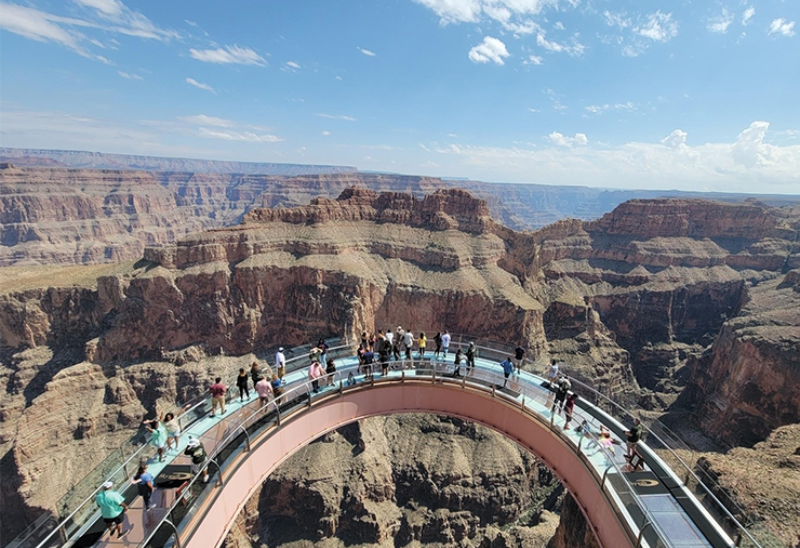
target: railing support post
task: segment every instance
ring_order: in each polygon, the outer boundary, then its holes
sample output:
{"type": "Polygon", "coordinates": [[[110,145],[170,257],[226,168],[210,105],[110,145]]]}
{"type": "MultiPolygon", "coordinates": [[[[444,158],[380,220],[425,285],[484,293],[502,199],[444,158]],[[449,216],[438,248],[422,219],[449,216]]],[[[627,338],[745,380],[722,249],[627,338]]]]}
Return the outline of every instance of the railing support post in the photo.
{"type": "Polygon", "coordinates": [[[493,381],[492,384],[492,397],[494,398],[496,395],[496,386],[493,381]]]}
{"type": "Polygon", "coordinates": [[[174,535],[176,548],[181,548],[181,544],[178,531],[176,527],[172,521],[168,519],[164,519],[164,523],[168,525],[172,528],[174,535]]]}
{"type": "Polygon", "coordinates": [[[208,464],[213,463],[216,465],[218,472],[218,478],[217,482],[214,486],[223,486],[224,484],[222,470],[221,468],[215,459],[209,459],[207,464],[205,468],[207,472],[208,466],[208,464]]]}
{"type": "Polygon", "coordinates": [[[638,533],[636,548],[640,548],[642,539],[644,533],[647,528],[648,527],[652,525],[652,522],[648,520],[639,531],[639,535],[638,533]]]}
{"type": "Polygon", "coordinates": [[[238,427],[241,429],[245,436],[246,440],[246,450],[248,453],[251,449],[251,443],[249,434],[242,424],[238,427]]]}
{"type": "Polygon", "coordinates": [[[611,465],[609,465],[605,470],[602,477],[601,486],[601,490],[604,489],[604,485],[606,480],[607,475],[610,469],[613,468],[613,464],[611,465]]]}

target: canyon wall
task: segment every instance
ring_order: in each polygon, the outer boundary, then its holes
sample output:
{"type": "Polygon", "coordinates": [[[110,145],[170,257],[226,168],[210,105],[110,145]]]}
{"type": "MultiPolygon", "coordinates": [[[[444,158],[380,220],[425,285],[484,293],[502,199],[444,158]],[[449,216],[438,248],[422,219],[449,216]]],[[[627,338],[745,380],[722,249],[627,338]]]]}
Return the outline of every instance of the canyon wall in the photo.
{"type": "MultiPolygon", "coordinates": [[[[83,470],[53,467],[65,454],[77,461],[106,456],[132,435],[142,416],[202,387],[207,378],[280,344],[291,347],[324,337],[402,326],[415,332],[446,329],[466,336],[525,345],[540,367],[553,356],[566,362],[565,371],[624,401],[645,400],[653,409],[690,408],[707,435],[730,444],[756,443],[780,426],[797,422],[798,282],[800,213],[797,209],[676,200],[631,202],[596,222],[563,221],[535,232],[516,232],[492,219],[490,205],[462,190],[440,188],[427,195],[345,188],[336,199],[320,197],[298,208],[238,208],[242,223],[184,236],[175,243],[145,248],[140,259],[86,275],[77,270],[21,266],[0,270],[0,364],[6,392],[1,403],[0,447],[4,497],[15,520],[4,521],[5,535],[53,504],[83,470]],[[87,389],[78,402],[70,396],[78,386],[87,389]]],[[[408,500],[396,480],[401,471],[375,468],[396,487],[369,504],[392,503],[399,526],[362,515],[353,526],[372,539],[400,533],[408,500]]],[[[433,522],[457,536],[469,529],[470,517],[424,513],[406,515],[405,539],[422,539],[433,522]]],[[[175,175],[173,195],[213,201],[226,189],[175,175]]],[[[168,210],[166,195],[132,197],[134,183],[127,181],[122,202],[137,211],[168,210]]],[[[4,193],[9,226],[49,226],[4,193]]],[[[52,222],[65,222],[77,210],[101,211],[90,201],[65,204],[66,210],[50,212],[52,222]]],[[[266,489],[271,510],[279,509],[285,487],[266,489]]],[[[242,178],[240,198],[251,202],[260,192],[242,178]]],[[[342,519],[328,510],[325,532],[333,534],[342,519]]],[[[412,495],[441,503],[432,487],[412,495]]],[[[506,532],[484,529],[490,546],[506,532]]],[[[169,187],[141,179],[142,189],[169,187]]],[[[578,542],[563,532],[558,543],[578,542]]]]}

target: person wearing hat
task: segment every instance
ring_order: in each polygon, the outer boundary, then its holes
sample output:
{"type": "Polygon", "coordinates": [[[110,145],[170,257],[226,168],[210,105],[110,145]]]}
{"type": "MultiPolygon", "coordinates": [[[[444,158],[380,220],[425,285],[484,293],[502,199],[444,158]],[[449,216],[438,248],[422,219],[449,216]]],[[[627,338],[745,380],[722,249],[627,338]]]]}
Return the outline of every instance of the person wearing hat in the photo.
{"type": "MultiPolygon", "coordinates": [[[[199,439],[192,437],[190,437],[186,448],[183,454],[191,458],[191,469],[193,474],[197,474],[199,470],[199,467],[205,463],[207,455],[203,446],[199,439]]],[[[209,483],[209,477],[207,467],[203,467],[202,472],[203,477],[202,479],[203,483],[209,483]]]]}
{"type": "Polygon", "coordinates": [[[124,499],[118,492],[112,491],[113,485],[112,481],[108,481],[103,484],[103,489],[96,497],[95,502],[100,509],[102,518],[108,529],[111,537],[116,532],[120,539],[127,535],[130,529],[123,531],[124,512],[128,510],[128,506],[125,504],[124,499]]]}
{"type": "Polygon", "coordinates": [[[279,378],[282,379],[285,375],[285,361],[286,363],[284,352],[284,348],[280,347],[277,352],[275,358],[275,364],[277,368],[277,373],[279,378]]]}
{"type": "Polygon", "coordinates": [[[478,352],[474,342],[470,342],[468,348],[466,352],[467,366],[468,371],[475,367],[475,360],[478,354],[478,352]]]}

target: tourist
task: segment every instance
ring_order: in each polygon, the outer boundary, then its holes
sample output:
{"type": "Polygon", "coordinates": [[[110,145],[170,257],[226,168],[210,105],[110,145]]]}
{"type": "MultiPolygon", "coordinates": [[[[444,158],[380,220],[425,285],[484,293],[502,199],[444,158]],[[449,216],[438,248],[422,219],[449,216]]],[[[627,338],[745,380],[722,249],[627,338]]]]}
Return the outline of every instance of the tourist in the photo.
{"type": "Polygon", "coordinates": [[[150,420],[145,420],[142,424],[150,434],[149,444],[156,448],[159,460],[159,462],[163,461],[163,456],[166,448],[167,436],[166,430],[159,419],[154,419],[150,420]]]}
{"type": "Polygon", "coordinates": [[[427,343],[427,339],[424,332],[420,332],[420,334],[417,341],[419,353],[419,359],[423,361],[427,343]]]}
{"type": "Polygon", "coordinates": [[[395,361],[400,360],[401,356],[403,341],[403,336],[397,335],[393,342],[392,348],[393,356],[395,361]]]}
{"type": "Polygon", "coordinates": [[[373,373],[374,353],[370,350],[366,349],[362,354],[363,366],[363,372],[366,378],[372,379],[373,373]]]}
{"type": "MultiPolygon", "coordinates": [[[[193,474],[197,474],[201,466],[205,463],[207,456],[203,444],[196,438],[190,437],[184,454],[191,458],[191,470],[193,474]]],[[[207,469],[207,467],[203,466],[202,471],[202,483],[209,483],[209,475],[207,469]]]]}
{"type": "Polygon", "coordinates": [[[406,331],[404,334],[404,338],[405,356],[408,361],[412,359],[411,353],[412,355],[412,350],[414,339],[412,331],[406,331]]]}
{"type": "Polygon", "coordinates": [[[434,360],[438,360],[442,351],[442,335],[438,331],[434,337],[435,346],[434,355],[434,360]]]}
{"type": "Polygon", "coordinates": [[[393,352],[394,346],[394,333],[389,329],[388,328],[385,334],[385,339],[388,346],[388,350],[390,354],[393,352]]]}
{"type": "Polygon", "coordinates": [[[272,392],[272,388],[270,384],[265,377],[259,377],[255,384],[254,388],[259,398],[259,407],[262,408],[266,406],[268,402],[269,396],[272,392]]]}
{"type": "Polygon", "coordinates": [[[278,351],[275,357],[275,363],[277,370],[277,374],[280,379],[283,379],[285,375],[285,367],[286,361],[284,353],[284,347],[279,347],[278,351]]]}
{"type": "Polygon", "coordinates": [[[123,497],[117,492],[111,491],[113,484],[110,480],[103,484],[103,489],[96,497],[95,502],[101,511],[101,515],[112,538],[116,531],[119,539],[125,537],[131,529],[123,531],[122,526],[124,518],[124,514],[128,509],[123,497]]]}
{"type": "Polygon", "coordinates": [[[475,360],[478,355],[478,351],[476,347],[474,342],[470,342],[467,349],[466,354],[467,370],[468,372],[475,367],[475,360]]]}
{"type": "MultiPolygon", "coordinates": [[[[175,448],[177,451],[181,432],[180,429],[180,425],[174,413],[168,412],[162,417],[161,421],[166,431],[166,437],[167,451],[172,450],[174,441],[175,448]]],[[[179,416],[189,408],[191,404],[188,404],[181,409],[178,415],[179,416]]]]}
{"type": "Polygon", "coordinates": [[[378,344],[379,347],[378,356],[381,366],[382,376],[387,375],[389,370],[390,348],[388,341],[384,338],[383,340],[379,339],[378,344]]]}
{"type": "Polygon", "coordinates": [[[460,347],[456,351],[454,359],[454,372],[452,376],[457,377],[461,376],[460,369],[463,358],[463,353],[460,347]]]}
{"type": "Polygon", "coordinates": [[[625,430],[627,445],[627,457],[632,458],[637,446],[641,439],[643,428],[639,419],[634,417],[634,426],[629,430],[625,430]]]}
{"type": "Polygon", "coordinates": [[[514,360],[517,370],[517,376],[519,376],[521,372],[521,367],[524,361],[525,349],[520,345],[518,345],[515,350],[514,360]]]}
{"type": "Polygon", "coordinates": [[[369,336],[367,332],[366,331],[362,331],[360,344],[363,348],[367,349],[369,345],[369,336]]]}
{"type": "Polygon", "coordinates": [[[545,373],[546,379],[551,385],[555,385],[557,381],[559,374],[559,365],[556,359],[552,358],[550,366],[545,373]]]}
{"type": "Polygon", "coordinates": [[[282,393],[283,387],[282,389],[283,384],[282,380],[277,374],[273,374],[271,382],[271,386],[274,397],[277,399],[282,393]]]}
{"type": "Polygon", "coordinates": [[[556,409],[560,412],[563,408],[564,403],[568,392],[571,388],[571,381],[567,377],[562,375],[559,380],[556,387],[555,400],[551,409],[551,413],[555,413],[556,409]]]}
{"type": "Polygon", "coordinates": [[[509,376],[513,373],[514,369],[514,365],[509,356],[507,359],[500,363],[504,373],[504,382],[503,387],[507,386],[509,376]]]}
{"type": "Polygon", "coordinates": [[[443,360],[446,360],[451,340],[451,336],[447,330],[442,336],[442,346],[443,360]]]}
{"type": "Polygon", "coordinates": [[[225,396],[227,388],[221,381],[221,377],[215,377],[215,383],[210,386],[209,390],[212,397],[212,407],[211,418],[215,417],[218,408],[220,411],[220,415],[224,415],[225,411],[225,396]]]}
{"type": "Polygon", "coordinates": [[[153,477],[147,470],[147,465],[146,463],[139,466],[137,473],[131,482],[137,485],[138,493],[143,499],[144,503],[144,508],[148,510],[155,507],[155,503],[151,504],[151,496],[154,491],[153,481],[153,477]]]}
{"type": "Polygon", "coordinates": [[[257,382],[262,376],[259,370],[259,366],[257,361],[253,361],[250,367],[250,376],[254,387],[257,382]]]}
{"type": "Polygon", "coordinates": [[[312,383],[313,392],[318,394],[319,390],[319,379],[325,375],[325,371],[322,367],[320,363],[312,361],[308,371],[308,377],[312,383]]]}
{"type": "Polygon", "coordinates": [[[248,386],[248,375],[244,368],[240,368],[239,373],[236,380],[237,386],[239,392],[240,400],[243,404],[246,395],[248,402],[250,398],[248,386]]]}
{"type": "Polygon", "coordinates": [[[559,374],[559,366],[557,360],[553,357],[551,364],[545,372],[546,381],[544,385],[548,390],[548,395],[546,407],[551,408],[553,401],[553,397],[556,390],[556,386],[559,374]]]}
{"type": "Polygon", "coordinates": [[[321,351],[320,359],[320,363],[327,363],[327,359],[326,354],[329,347],[325,342],[324,338],[320,338],[317,344],[317,348],[321,351]]]}
{"type": "Polygon", "coordinates": [[[336,368],[334,360],[332,358],[327,360],[326,367],[326,373],[328,376],[328,385],[335,385],[335,378],[336,368]]]}
{"type": "Polygon", "coordinates": [[[578,395],[574,393],[571,393],[567,395],[564,405],[565,422],[563,426],[563,430],[568,430],[571,421],[572,421],[575,402],[578,398],[578,395]]]}

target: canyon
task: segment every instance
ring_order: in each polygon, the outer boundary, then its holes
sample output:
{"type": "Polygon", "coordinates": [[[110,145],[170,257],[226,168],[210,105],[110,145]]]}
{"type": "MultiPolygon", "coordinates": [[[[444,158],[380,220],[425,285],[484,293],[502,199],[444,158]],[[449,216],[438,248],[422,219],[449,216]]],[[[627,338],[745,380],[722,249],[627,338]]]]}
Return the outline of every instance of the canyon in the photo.
{"type": "MultiPolygon", "coordinates": [[[[227,183],[208,191],[216,176],[175,174],[168,185],[151,172],[102,172],[79,198],[73,191],[84,171],[6,166],[2,172],[3,267],[0,271],[0,372],[6,388],[0,407],[0,466],[5,539],[46,509],[86,472],[84,461],[104,456],[133,437],[143,416],[200,392],[211,374],[230,373],[277,347],[400,325],[415,331],[449,331],[527,347],[539,366],[553,358],[565,361],[568,374],[671,424],[690,423],[715,449],[702,455],[704,464],[751,520],[774,520],[741,486],[744,478],[737,460],[760,459],[766,443],[782,467],[794,470],[800,407],[800,207],[678,199],[631,199],[596,220],[565,219],[529,232],[507,226],[497,208],[509,207],[438,180],[354,174],[304,176],[285,183],[277,203],[292,195],[291,207],[280,207],[251,179],[240,177],[237,195],[227,183]],[[351,185],[366,181],[386,183],[390,191],[351,185]],[[38,195],[21,183],[37,174],[38,195]],[[184,219],[182,207],[206,213],[184,219]],[[334,178],[319,197],[304,198],[334,178]],[[70,267],[73,262],[105,262],[109,263],[70,267]]],[[[289,546],[382,543],[399,536],[407,544],[483,546],[563,546],[592,543],[571,498],[561,495],[546,469],[505,439],[451,419],[409,416],[364,421],[318,440],[269,479],[239,518],[228,545],[257,546],[266,539],[289,546]],[[466,456],[459,467],[445,469],[441,453],[455,447],[466,456]],[[454,477],[460,488],[446,496],[435,488],[442,474],[454,477]],[[273,524],[298,523],[281,538],[273,524]],[[496,463],[492,471],[477,472],[482,461],[496,463]],[[419,431],[430,433],[431,445],[420,444],[419,431]]],[[[800,509],[781,506],[786,543],[800,530],[800,509]]],[[[785,485],[784,497],[800,497],[799,486],[785,485]]]]}

